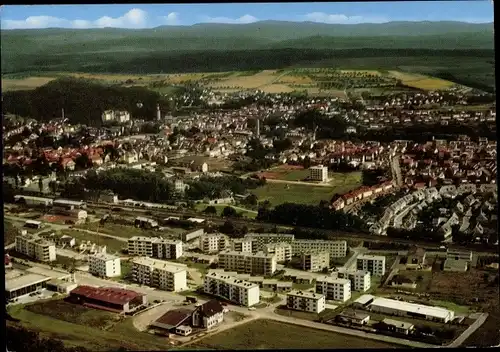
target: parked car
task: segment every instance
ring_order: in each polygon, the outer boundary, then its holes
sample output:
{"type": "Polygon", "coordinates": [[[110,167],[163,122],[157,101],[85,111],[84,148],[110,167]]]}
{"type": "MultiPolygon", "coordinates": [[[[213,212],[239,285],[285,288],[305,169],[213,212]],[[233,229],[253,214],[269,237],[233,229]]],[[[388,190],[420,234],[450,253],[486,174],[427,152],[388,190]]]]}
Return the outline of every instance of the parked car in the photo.
{"type": "Polygon", "coordinates": [[[247,309],[250,311],[254,311],[257,309],[255,307],[251,307],[247,309]]]}

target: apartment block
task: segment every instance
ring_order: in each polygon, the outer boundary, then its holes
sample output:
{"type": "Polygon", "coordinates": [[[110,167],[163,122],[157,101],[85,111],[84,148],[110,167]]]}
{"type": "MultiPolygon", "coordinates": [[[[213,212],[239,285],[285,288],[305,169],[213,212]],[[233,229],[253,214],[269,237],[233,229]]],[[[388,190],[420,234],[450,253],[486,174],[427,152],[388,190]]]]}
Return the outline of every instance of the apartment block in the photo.
{"type": "Polygon", "coordinates": [[[219,296],[235,303],[238,304],[249,307],[259,303],[260,299],[260,292],[259,285],[254,283],[235,278],[235,277],[215,272],[211,272],[205,276],[203,288],[205,293],[219,296]]]}
{"type": "Polygon", "coordinates": [[[56,260],[56,249],[55,244],[40,237],[36,235],[24,234],[26,235],[18,235],[15,241],[16,251],[25,255],[29,257],[33,258],[42,262],[51,262],[56,260]]]}
{"type": "Polygon", "coordinates": [[[470,251],[463,251],[447,249],[446,257],[447,259],[460,260],[472,261],[472,252],[470,251]]]}
{"type": "Polygon", "coordinates": [[[319,165],[318,166],[314,166],[309,168],[309,177],[311,180],[323,182],[327,182],[328,180],[328,166],[319,165]]]}
{"type": "Polygon", "coordinates": [[[332,276],[325,276],[316,278],[316,292],[319,294],[325,295],[327,299],[332,300],[344,302],[351,298],[351,281],[347,279],[343,279],[332,276]]]}
{"type": "Polygon", "coordinates": [[[365,292],[371,287],[371,276],[370,272],[361,270],[347,270],[342,268],[335,272],[331,275],[335,275],[339,278],[343,278],[347,279],[351,281],[351,290],[365,292]]]}
{"type": "Polygon", "coordinates": [[[128,240],[128,254],[132,256],[138,256],[153,257],[161,259],[177,259],[183,255],[182,241],[178,240],[171,240],[153,237],[134,236],[128,240]]]}
{"type": "Polygon", "coordinates": [[[187,289],[187,265],[160,260],[144,257],[133,259],[132,264],[132,275],[135,282],[149,286],[158,288],[169,291],[182,291],[187,289]]]}
{"type": "Polygon", "coordinates": [[[241,239],[234,239],[233,238],[231,247],[233,251],[251,253],[252,251],[252,245],[253,241],[251,239],[243,238],[241,239]]]}
{"type": "Polygon", "coordinates": [[[269,254],[274,254],[276,257],[277,262],[286,262],[291,260],[292,258],[292,248],[291,244],[284,242],[280,242],[282,243],[272,243],[264,245],[264,253],[269,254]]]}
{"type": "Polygon", "coordinates": [[[279,243],[284,242],[292,244],[295,238],[293,234],[269,234],[271,233],[264,234],[250,233],[245,235],[245,239],[251,239],[253,242],[252,251],[255,252],[261,251],[264,249],[264,245],[271,243],[279,243]]]}
{"type": "Polygon", "coordinates": [[[277,263],[276,256],[271,254],[266,254],[262,252],[254,253],[230,251],[224,251],[219,254],[219,267],[227,271],[234,271],[240,273],[247,273],[253,275],[258,275],[269,276],[273,275],[277,267],[277,263]]]}
{"type": "Polygon", "coordinates": [[[229,240],[227,236],[223,234],[205,234],[200,236],[199,243],[199,247],[202,252],[207,254],[216,253],[220,251],[225,250],[229,247],[229,240]]]}
{"type": "Polygon", "coordinates": [[[365,255],[359,255],[357,258],[357,267],[356,265],[357,270],[369,271],[371,275],[376,276],[383,276],[385,273],[385,256],[365,255]]]}
{"type": "Polygon", "coordinates": [[[89,256],[89,273],[101,277],[116,277],[121,275],[121,261],[119,257],[104,253],[98,253],[93,255],[89,256]]]}
{"type": "Polygon", "coordinates": [[[330,265],[330,254],[327,252],[314,252],[310,253],[305,253],[301,254],[302,270],[306,271],[317,272],[321,271],[325,268],[329,269],[330,265]]]}
{"type": "Polygon", "coordinates": [[[318,313],[318,314],[325,310],[326,302],[325,296],[321,294],[315,293],[311,291],[299,291],[295,290],[287,293],[287,308],[307,312],[318,313]]]}
{"type": "Polygon", "coordinates": [[[348,246],[346,241],[340,241],[318,240],[310,240],[298,239],[291,243],[294,255],[303,253],[314,252],[326,252],[330,253],[330,258],[346,257],[347,253],[348,246]]]}

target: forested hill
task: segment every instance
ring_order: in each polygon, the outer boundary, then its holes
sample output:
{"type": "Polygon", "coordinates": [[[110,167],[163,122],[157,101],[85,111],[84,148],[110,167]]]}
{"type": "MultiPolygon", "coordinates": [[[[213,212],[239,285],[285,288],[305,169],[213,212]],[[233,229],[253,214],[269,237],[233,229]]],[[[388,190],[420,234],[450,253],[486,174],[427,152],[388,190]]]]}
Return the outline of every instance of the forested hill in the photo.
{"type": "Polygon", "coordinates": [[[129,111],[134,118],[152,119],[156,114],[156,105],[159,101],[164,112],[167,106],[162,104],[162,97],[156,92],[140,87],[133,87],[129,88],[104,86],[85,79],[67,78],[62,78],[30,91],[16,91],[3,93],[3,103],[2,109],[4,113],[8,112],[21,116],[29,116],[40,121],[45,121],[60,117],[62,108],[64,108],[66,117],[74,124],[100,125],[102,112],[109,109],[121,109],[129,111]],[[138,101],[144,103],[140,109],[137,105],[138,101]]]}

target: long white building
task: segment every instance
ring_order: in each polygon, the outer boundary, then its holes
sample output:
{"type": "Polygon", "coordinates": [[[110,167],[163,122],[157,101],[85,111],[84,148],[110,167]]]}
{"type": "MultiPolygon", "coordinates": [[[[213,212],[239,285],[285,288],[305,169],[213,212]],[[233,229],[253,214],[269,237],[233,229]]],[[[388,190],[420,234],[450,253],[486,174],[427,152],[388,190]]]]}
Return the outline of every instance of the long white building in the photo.
{"type": "Polygon", "coordinates": [[[279,234],[265,233],[261,234],[255,233],[250,233],[245,235],[245,239],[251,239],[253,242],[252,248],[253,252],[256,252],[264,250],[264,245],[271,243],[279,243],[284,242],[292,244],[295,238],[294,234],[279,234]]]}
{"type": "Polygon", "coordinates": [[[121,261],[119,257],[104,253],[98,253],[93,255],[89,256],[89,273],[101,277],[116,277],[121,275],[121,261]]]}
{"type": "Polygon", "coordinates": [[[385,256],[368,255],[362,254],[357,257],[357,264],[356,266],[357,270],[369,271],[371,275],[376,276],[383,276],[385,273],[385,256]]]}
{"type": "Polygon", "coordinates": [[[336,272],[332,273],[332,276],[336,275],[339,278],[343,278],[347,279],[351,281],[351,290],[365,292],[370,289],[371,285],[371,276],[370,272],[361,270],[348,270],[341,268],[336,272]]]}
{"type": "Polygon", "coordinates": [[[319,294],[325,295],[327,299],[332,300],[344,302],[351,298],[351,280],[345,279],[329,276],[324,276],[316,278],[316,292],[319,294]]]}
{"type": "Polygon", "coordinates": [[[302,311],[316,313],[318,314],[325,310],[326,306],[326,300],[324,295],[312,292],[313,291],[299,291],[295,290],[287,293],[287,308],[302,311]]]}
{"type": "Polygon", "coordinates": [[[302,253],[301,256],[302,270],[307,271],[313,272],[317,272],[321,271],[326,268],[328,269],[330,266],[330,256],[328,252],[313,252],[311,253],[302,253]]]}
{"type": "Polygon", "coordinates": [[[229,247],[229,240],[227,236],[223,234],[205,234],[200,236],[199,241],[199,247],[202,252],[207,254],[216,253],[220,251],[225,250],[229,247]]]}
{"type": "Polygon", "coordinates": [[[132,275],[135,282],[149,286],[156,287],[164,290],[177,292],[178,291],[182,291],[187,289],[187,265],[143,257],[133,259],[132,264],[132,275]]]}
{"type": "Polygon", "coordinates": [[[280,243],[271,243],[264,245],[264,253],[269,254],[274,254],[276,257],[277,262],[287,262],[291,260],[292,258],[292,248],[291,244],[284,242],[280,243]]]}
{"type": "Polygon", "coordinates": [[[179,259],[183,254],[183,250],[182,241],[178,240],[171,240],[154,237],[134,236],[128,240],[128,254],[132,256],[140,256],[153,257],[161,259],[179,259]]]}
{"type": "Polygon", "coordinates": [[[23,235],[18,235],[15,241],[16,251],[27,256],[43,262],[51,262],[56,260],[56,249],[55,244],[44,239],[36,235],[27,234],[23,235]]]}
{"type": "Polygon", "coordinates": [[[303,253],[312,252],[326,252],[330,253],[330,257],[333,258],[346,257],[347,253],[348,246],[346,240],[340,241],[318,240],[313,240],[297,239],[291,243],[292,245],[292,250],[294,255],[303,253]]]}
{"type": "Polygon", "coordinates": [[[272,254],[266,254],[262,252],[254,253],[230,251],[224,251],[219,254],[219,267],[227,271],[234,271],[240,273],[247,273],[253,275],[257,275],[270,276],[274,274],[277,268],[277,263],[276,256],[272,254]]]}
{"type": "Polygon", "coordinates": [[[219,296],[240,305],[249,307],[258,304],[260,301],[260,292],[259,285],[257,284],[246,281],[227,275],[214,272],[205,275],[203,288],[205,293],[219,296]]]}

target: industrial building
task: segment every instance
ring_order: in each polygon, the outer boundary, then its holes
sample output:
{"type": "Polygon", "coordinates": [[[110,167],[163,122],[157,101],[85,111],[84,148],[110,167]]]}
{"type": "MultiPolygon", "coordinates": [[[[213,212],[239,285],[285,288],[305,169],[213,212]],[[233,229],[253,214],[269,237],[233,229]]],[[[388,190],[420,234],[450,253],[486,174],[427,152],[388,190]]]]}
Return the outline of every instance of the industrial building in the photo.
{"type": "Polygon", "coordinates": [[[156,228],[158,227],[158,222],[152,219],[147,218],[143,217],[137,217],[134,223],[136,227],[145,228],[147,229],[156,228]]]}
{"type": "Polygon", "coordinates": [[[118,313],[127,313],[132,312],[147,304],[147,298],[145,294],[135,292],[135,291],[112,287],[101,287],[79,286],[70,292],[69,300],[74,303],[78,303],[88,307],[110,311],[118,313]]]}
{"type": "Polygon", "coordinates": [[[117,277],[121,275],[121,261],[119,257],[104,253],[97,253],[89,256],[89,273],[101,277],[117,277]]]}
{"type": "Polygon", "coordinates": [[[55,244],[44,239],[37,235],[26,234],[24,235],[18,235],[15,241],[16,251],[29,257],[33,258],[42,262],[51,262],[56,260],[56,251],[55,244]]]}
{"type": "Polygon", "coordinates": [[[65,199],[54,199],[53,204],[54,208],[67,209],[65,210],[85,209],[87,204],[83,201],[77,201],[65,199]]]}
{"type": "Polygon", "coordinates": [[[254,253],[230,251],[224,251],[219,254],[219,267],[225,270],[231,271],[233,270],[239,273],[247,273],[253,275],[271,276],[275,273],[277,266],[276,256],[271,254],[266,254],[262,252],[254,253]]]}
{"type": "Polygon", "coordinates": [[[309,240],[299,239],[295,240],[291,243],[292,249],[294,255],[303,253],[314,252],[326,252],[330,253],[330,258],[341,258],[346,256],[348,247],[345,240],[338,241],[320,240],[309,240]]]}
{"type": "Polygon", "coordinates": [[[383,276],[385,273],[385,256],[368,255],[362,254],[357,257],[357,267],[356,265],[357,270],[369,271],[371,275],[376,276],[383,276]]]}
{"type": "Polygon", "coordinates": [[[199,237],[199,247],[202,252],[207,254],[216,253],[221,252],[219,251],[226,250],[229,246],[229,239],[227,235],[221,234],[205,234],[199,237]]]}
{"type": "Polygon", "coordinates": [[[182,241],[178,240],[171,240],[154,237],[134,236],[128,240],[128,254],[134,256],[141,256],[152,257],[162,259],[179,259],[183,254],[183,250],[182,241]]]}
{"type": "Polygon", "coordinates": [[[280,243],[272,243],[264,245],[264,253],[269,254],[274,254],[278,263],[289,262],[292,258],[292,248],[291,244],[284,242],[280,243]]]}
{"type": "Polygon", "coordinates": [[[316,278],[316,293],[325,295],[327,300],[333,300],[338,301],[345,302],[351,298],[351,281],[347,279],[338,278],[334,277],[325,276],[316,278]]]}
{"type": "Polygon", "coordinates": [[[326,300],[324,295],[316,293],[309,291],[301,291],[295,290],[287,293],[287,308],[300,311],[316,313],[318,314],[325,310],[326,306],[326,300]]]}
{"type": "Polygon", "coordinates": [[[312,253],[302,253],[301,256],[302,270],[307,271],[313,272],[317,272],[321,271],[326,268],[327,270],[330,266],[330,254],[327,252],[314,252],[312,253]]]}
{"type": "Polygon", "coordinates": [[[203,288],[205,293],[219,296],[237,304],[249,307],[259,303],[260,299],[260,292],[259,285],[257,284],[246,281],[227,275],[214,272],[205,275],[203,288]]]}
{"type": "Polygon", "coordinates": [[[148,286],[157,287],[164,290],[177,292],[187,290],[187,266],[183,264],[175,263],[143,257],[139,258],[133,259],[132,264],[132,276],[134,281],[148,286]]]}
{"type": "Polygon", "coordinates": [[[13,275],[6,276],[5,281],[5,295],[7,300],[11,300],[28,295],[31,293],[43,290],[47,288],[47,282],[52,279],[49,277],[33,273],[26,273],[24,274],[20,273],[17,275],[13,273],[13,275]]]}
{"type": "Polygon", "coordinates": [[[327,182],[328,180],[328,166],[318,165],[309,168],[309,179],[313,181],[327,182]]]}

